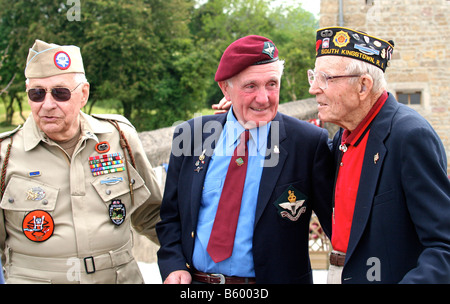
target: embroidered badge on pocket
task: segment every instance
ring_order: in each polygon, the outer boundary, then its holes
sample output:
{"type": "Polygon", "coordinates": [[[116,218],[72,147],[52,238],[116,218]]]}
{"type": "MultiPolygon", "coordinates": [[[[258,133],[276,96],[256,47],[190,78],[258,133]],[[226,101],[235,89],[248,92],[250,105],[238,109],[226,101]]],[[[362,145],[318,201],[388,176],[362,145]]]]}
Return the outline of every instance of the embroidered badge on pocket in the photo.
{"type": "Polygon", "coordinates": [[[283,193],[274,203],[278,210],[279,215],[287,220],[293,221],[297,221],[301,215],[306,212],[306,207],[307,209],[306,203],[307,197],[302,193],[291,185],[286,189],[283,193]]]}

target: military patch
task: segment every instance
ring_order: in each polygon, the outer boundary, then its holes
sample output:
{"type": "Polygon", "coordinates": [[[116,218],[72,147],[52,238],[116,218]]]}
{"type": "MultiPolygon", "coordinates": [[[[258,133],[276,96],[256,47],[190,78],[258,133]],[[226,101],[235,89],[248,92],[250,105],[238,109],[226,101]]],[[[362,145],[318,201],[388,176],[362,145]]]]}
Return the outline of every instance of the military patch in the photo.
{"type": "Polygon", "coordinates": [[[341,48],[347,46],[350,42],[350,38],[347,32],[343,31],[338,31],[340,32],[337,32],[333,40],[335,46],[341,48]]]}
{"type": "Polygon", "coordinates": [[[95,146],[95,150],[99,153],[105,153],[109,151],[110,150],[110,146],[108,142],[104,141],[99,143],[95,146]]]}
{"type": "Polygon", "coordinates": [[[38,201],[42,200],[46,195],[43,189],[39,187],[34,187],[32,188],[27,190],[26,194],[27,196],[26,200],[38,201]]]}
{"type": "Polygon", "coordinates": [[[69,68],[71,64],[71,60],[69,56],[66,52],[62,51],[58,51],[54,56],[54,63],[56,67],[62,70],[65,70],[69,68]]]}
{"type": "Polygon", "coordinates": [[[108,177],[105,179],[100,181],[101,184],[104,184],[108,186],[113,185],[115,185],[119,183],[124,181],[123,177],[108,177]]]}
{"type": "Polygon", "coordinates": [[[262,53],[268,55],[269,57],[273,59],[275,51],[275,45],[269,41],[265,41],[267,42],[264,42],[264,45],[262,53]]]}
{"type": "Polygon", "coordinates": [[[283,193],[274,203],[275,207],[276,206],[281,217],[291,221],[297,221],[301,215],[306,212],[306,206],[305,202],[308,198],[298,190],[291,185],[286,189],[283,193]]]}
{"type": "Polygon", "coordinates": [[[45,241],[51,237],[53,233],[54,229],[54,222],[52,216],[48,212],[41,210],[33,210],[26,215],[23,220],[22,225],[22,229],[25,236],[30,240],[36,242],[41,242],[45,241]]]}
{"type": "Polygon", "coordinates": [[[31,171],[33,172],[29,172],[28,175],[30,177],[36,177],[41,176],[41,172],[39,171],[31,171]]]}
{"type": "Polygon", "coordinates": [[[93,176],[105,175],[106,174],[125,171],[125,166],[122,154],[120,153],[113,153],[111,154],[104,154],[100,156],[95,156],[89,157],[89,165],[93,176]]]}
{"type": "Polygon", "coordinates": [[[120,225],[124,222],[126,215],[126,210],[125,205],[120,202],[122,201],[118,199],[114,199],[109,206],[109,215],[111,220],[114,224],[118,226],[120,225]]]}

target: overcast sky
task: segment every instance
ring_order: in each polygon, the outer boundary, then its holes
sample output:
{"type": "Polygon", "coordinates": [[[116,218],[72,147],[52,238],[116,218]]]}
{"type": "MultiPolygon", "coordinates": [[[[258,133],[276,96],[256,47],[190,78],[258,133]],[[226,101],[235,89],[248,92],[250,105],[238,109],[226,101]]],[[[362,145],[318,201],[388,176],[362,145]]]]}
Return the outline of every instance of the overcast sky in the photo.
{"type": "Polygon", "coordinates": [[[283,4],[296,4],[300,2],[301,3],[303,8],[306,10],[311,12],[317,17],[319,16],[320,8],[320,0],[275,0],[272,2],[283,4]]]}

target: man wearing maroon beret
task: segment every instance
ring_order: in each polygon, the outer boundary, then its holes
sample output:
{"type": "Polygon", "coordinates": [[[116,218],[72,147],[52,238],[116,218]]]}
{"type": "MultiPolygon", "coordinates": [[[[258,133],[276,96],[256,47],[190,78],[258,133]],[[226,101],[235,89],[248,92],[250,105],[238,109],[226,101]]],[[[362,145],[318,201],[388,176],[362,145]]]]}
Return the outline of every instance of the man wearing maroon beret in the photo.
{"type": "Polygon", "coordinates": [[[284,63],[278,59],[278,51],[272,40],[259,36],[247,36],[233,42],[223,53],[215,78],[226,99],[232,101],[231,111],[222,114],[198,117],[181,124],[175,130],[164,195],[161,210],[161,221],[156,227],[161,246],[158,252],[158,263],[164,283],[312,283],[312,273],[309,260],[308,242],[310,217],[313,209],[318,216],[326,233],[331,229],[332,159],[327,143],[328,137],[327,131],[278,112],[280,86],[284,63]]]}

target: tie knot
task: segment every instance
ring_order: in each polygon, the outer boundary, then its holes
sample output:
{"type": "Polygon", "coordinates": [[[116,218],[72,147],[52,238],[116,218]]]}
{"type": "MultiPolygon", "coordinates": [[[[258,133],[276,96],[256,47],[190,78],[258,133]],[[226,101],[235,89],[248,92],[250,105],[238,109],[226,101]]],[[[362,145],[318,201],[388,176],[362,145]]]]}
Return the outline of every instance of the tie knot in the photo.
{"type": "Polygon", "coordinates": [[[250,133],[248,132],[250,131],[246,129],[245,131],[241,133],[241,143],[242,141],[246,143],[249,139],[250,133]]]}
{"type": "Polygon", "coordinates": [[[247,144],[246,144],[249,139],[250,134],[249,131],[250,130],[246,130],[240,134],[240,141],[238,145],[235,150],[235,153],[239,156],[244,156],[247,150],[247,144]]]}

